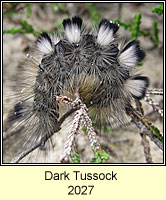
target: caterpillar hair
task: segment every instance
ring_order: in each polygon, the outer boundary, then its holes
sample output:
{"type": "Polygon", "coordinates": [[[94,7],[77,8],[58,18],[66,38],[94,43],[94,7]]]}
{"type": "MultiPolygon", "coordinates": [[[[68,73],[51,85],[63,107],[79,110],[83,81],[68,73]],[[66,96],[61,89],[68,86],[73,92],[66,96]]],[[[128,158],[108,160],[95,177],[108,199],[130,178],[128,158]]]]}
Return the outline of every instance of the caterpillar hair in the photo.
{"type": "MultiPolygon", "coordinates": [[[[129,41],[125,44],[121,44],[117,33],[120,26],[116,22],[103,19],[100,21],[98,26],[95,30],[91,31],[87,28],[80,17],[75,17],[63,20],[63,31],[60,35],[43,33],[35,41],[32,53],[28,54],[22,64],[20,76],[17,77],[18,87],[17,101],[8,118],[8,122],[13,124],[14,128],[21,127],[21,132],[19,137],[24,141],[23,145],[26,149],[31,145],[39,141],[44,136],[51,135],[57,130],[58,120],[66,111],[66,108],[56,100],[56,96],[65,96],[74,99],[77,92],[82,102],[87,106],[89,115],[92,120],[102,124],[108,123],[113,127],[113,122],[116,124],[122,124],[127,121],[126,109],[132,109],[132,105],[135,99],[142,99],[145,95],[149,82],[148,78],[135,73],[136,65],[145,58],[145,52],[141,49],[139,40],[133,40],[129,41]]],[[[66,122],[65,127],[69,126],[66,122]]],[[[71,115],[71,121],[73,116],[71,115]]]]}

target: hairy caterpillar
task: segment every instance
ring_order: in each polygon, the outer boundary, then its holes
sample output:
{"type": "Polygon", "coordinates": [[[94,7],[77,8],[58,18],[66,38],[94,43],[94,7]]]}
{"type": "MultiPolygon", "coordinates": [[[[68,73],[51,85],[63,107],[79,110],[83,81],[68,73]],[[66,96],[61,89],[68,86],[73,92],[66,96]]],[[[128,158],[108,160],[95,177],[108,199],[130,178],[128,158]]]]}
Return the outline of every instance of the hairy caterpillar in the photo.
{"type": "Polygon", "coordinates": [[[65,112],[65,108],[56,101],[56,96],[61,95],[67,96],[74,99],[75,93],[78,93],[82,101],[88,108],[88,113],[91,119],[99,123],[109,123],[113,121],[118,124],[126,121],[126,109],[132,109],[132,101],[135,99],[140,99],[144,97],[149,83],[148,78],[137,74],[133,74],[133,70],[138,63],[145,57],[145,53],[140,47],[139,41],[133,40],[125,44],[120,44],[117,33],[120,26],[116,23],[103,18],[99,24],[97,29],[93,31],[88,30],[80,17],[74,17],[63,21],[64,33],[59,36],[43,33],[36,40],[33,51],[28,57],[27,61],[23,62],[20,77],[17,77],[18,81],[18,101],[15,105],[13,110],[9,116],[8,121],[11,123],[17,123],[17,127],[22,125],[21,132],[22,134],[21,139],[26,143],[25,148],[38,141],[45,135],[52,135],[57,128],[57,120],[65,112]]]}

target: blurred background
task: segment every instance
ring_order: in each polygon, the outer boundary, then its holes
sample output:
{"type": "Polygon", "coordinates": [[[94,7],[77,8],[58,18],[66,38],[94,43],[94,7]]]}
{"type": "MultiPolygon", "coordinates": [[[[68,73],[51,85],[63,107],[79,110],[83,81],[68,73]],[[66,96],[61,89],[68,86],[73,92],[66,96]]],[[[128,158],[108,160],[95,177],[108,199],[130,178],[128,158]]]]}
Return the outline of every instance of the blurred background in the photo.
{"type": "MultiPolygon", "coordinates": [[[[146,59],[138,66],[138,70],[144,75],[148,76],[150,80],[150,88],[163,88],[163,23],[162,4],[148,3],[3,3],[3,95],[8,96],[12,94],[11,90],[12,78],[15,74],[19,64],[26,53],[32,45],[38,35],[42,32],[60,32],[62,28],[62,23],[63,19],[77,15],[80,16],[89,27],[96,24],[103,18],[117,21],[120,25],[119,36],[128,39],[136,39],[140,40],[142,48],[146,51],[146,59]]],[[[135,127],[129,125],[126,128],[120,127],[115,130],[112,130],[108,127],[103,128],[103,133],[99,136],[101,144],[106,152],[110,155],[110,160],[107,162],[118,163],[145,163],[144,151],[141,142],[141,138],[139,134],[139,130],[135,127]]],[[[47,162],[58,163],[62,154],[64,143],[66,138],[65,134],[55,135],[55,148],[47,162]]],[[[78,143],[78,150],[81,156],[82,162],[89,162],[93,156],[93,152],[91,152],[87,139],[81,133],[78,143]]],[[[145,113],[150,121],[151,121],[163,132],[163,123],[159,113],[152,112],[152,108],[145,102],[143,102],[143,106],[145,113]]],[[[14,150],[11,146],[11,142],[14,138],[8,139],[4,141],[4,162],[9,162],[16,154],[18,146],[14,150]]],[[[163,153],[154,143],[150,141],[150,144],[152,159],[154,163],[163,163],[163,153]]],[[[4,122],[7,118],[9,109],[8,110],[8,105],[14,102],[14,98],[4,98],[3,106],[4,122]]],[[[156,102],[162,102],[161,97],[155,97],[156,102]]],[[[37,161],[42,163],[42,158],[37,161]]]]}

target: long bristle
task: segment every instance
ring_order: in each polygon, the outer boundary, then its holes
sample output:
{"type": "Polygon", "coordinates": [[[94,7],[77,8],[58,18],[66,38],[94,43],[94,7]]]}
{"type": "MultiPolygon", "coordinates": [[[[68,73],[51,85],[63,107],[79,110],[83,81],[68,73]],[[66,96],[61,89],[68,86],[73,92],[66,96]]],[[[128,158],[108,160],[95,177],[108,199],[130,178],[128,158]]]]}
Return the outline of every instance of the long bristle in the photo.
{"type": "Polygon", "coordinates": [[[131,67],[132,67],[138,64],[138,62],[142,61],[143,60],[145,56],[145,52],[142,50],[141,50],[140,46],[139,41],[135,40],[133,40],[131,41],[124,46],[124,47],[121,51],[119,57],[119,62],[124,65],[131,67]]]}
{"type": "Polygon", "coordinates": [[[108,45],[114,40],[115,34],[118,30],[119,29],[119,25],[116,23],[112,21],[110,21],[106,19],[102,19],[100,23],[99,24],[99,28],[97,38],[97,43],[101,45],[101,46],[105,46],[108,45]]]}
{"type": "Polygon", "coordinates": [[[52,49],[53,45],[50,37],[47,33],[42,33],[38,38],[36,41],[37,47],[40,52],[44,54],[48,54],[53,51],[53,47],[52,49]]]}
{"type": "Polygon", "coordinates": [[[71,19],[66,19],[63,21],[64,31],[65,29],[65,34],[70,43],[78,43],[80,41],[81,29],[82,23],[82,19],[78,17],[74,17],[71,19]]]}
{"type": "Polygon", "coordinates": [[[127,80],[125,84],[125,89],[132,94],[133,97],[137,99],[140,99],[144,97],[146,93],[146,89],[149,85],[149,81],[147,77],[141,76],[136,76],[132,77],[133,78],[127,80]]]}

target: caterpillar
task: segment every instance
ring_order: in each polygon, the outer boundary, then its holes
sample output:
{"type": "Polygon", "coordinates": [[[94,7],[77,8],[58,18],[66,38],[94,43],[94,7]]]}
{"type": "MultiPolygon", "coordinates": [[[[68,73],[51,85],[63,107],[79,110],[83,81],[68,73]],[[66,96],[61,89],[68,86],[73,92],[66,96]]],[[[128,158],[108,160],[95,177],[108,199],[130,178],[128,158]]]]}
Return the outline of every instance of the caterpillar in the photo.
{"type": "Polygon", "coordinates": [[[132,109],[132,104],[135,99],[141,99],[145,96],[146,90],[149,84],[149,80],[146,76],[142,76],[134,72],[138,63],[144,59],[146,53],[141,49],[139,40],[132,40],[122,44],[117,33],[120,26],[115,22],[107,19],[102,19],[95,30],[88,29],[80,17],[77,16],[63,20],[63,31],[60,35],[43,33],[38,37],[34,44],[33,50],[22,63],[21,74],[17,77],[18,91],[18,97],[17,102],[14,107],[8,118],[8,123],[17,124],[15,127],[21,126],[21,135],[17,136],[24,141],[26,148],[40,140],[44,135],[52,135],[57,128],[58,119],[63,115],[67,108],[56,101],[56,96],[60,95],[69,97],[74,99],[76,93],[78,93],[83,103],[87,106],[89,115],[92,120],[102,124],[107,123],[113,126],[113,122],[116,124],[122,124],[127,120],[126,113],[126,109],[132,109]]]}

